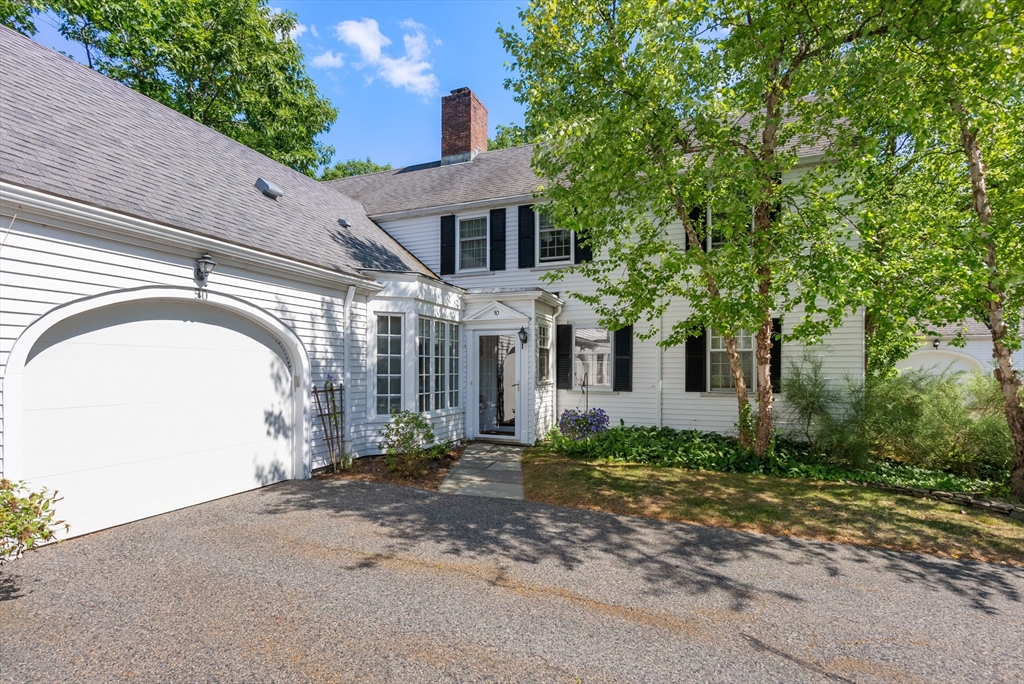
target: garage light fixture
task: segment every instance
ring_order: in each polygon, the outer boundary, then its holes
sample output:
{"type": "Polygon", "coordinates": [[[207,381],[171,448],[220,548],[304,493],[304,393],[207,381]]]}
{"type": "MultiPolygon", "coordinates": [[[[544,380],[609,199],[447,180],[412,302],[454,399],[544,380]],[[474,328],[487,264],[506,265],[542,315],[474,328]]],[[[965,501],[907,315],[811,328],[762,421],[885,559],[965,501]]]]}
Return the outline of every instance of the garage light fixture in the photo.
{"type": "Polygon", "coordinates": [[[208,277],[213,271],[217,264],[210,256],[209,254],[204,254],[203,256],[196,260],[195,273],[194,271],[195,278],[200,285],[205,285],[208,279],[208,277]]]}
{"type": "Polygon", "coordinates": [[[939,349],[940,344],[940,340],[939,339],[935,339],[934,341],[933,339],[933,349],[939,349]]]}
{"type": "Polygon", "coordinates": [[[524,348],[528,340],[528,334],[524,327],[521,327],[518,332],[518,336],[521,343],[524,348]]]}

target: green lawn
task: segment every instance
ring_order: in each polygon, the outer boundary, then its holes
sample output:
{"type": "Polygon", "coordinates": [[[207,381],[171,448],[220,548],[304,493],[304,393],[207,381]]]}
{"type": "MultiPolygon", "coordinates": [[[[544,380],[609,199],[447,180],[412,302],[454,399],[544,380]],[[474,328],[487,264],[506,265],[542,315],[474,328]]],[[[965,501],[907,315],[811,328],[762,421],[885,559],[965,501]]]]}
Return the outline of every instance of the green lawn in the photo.
{"type": "Polygon", "coordinates": [[[652,467],[647,465],[597,463],[574,459],[535,446],[525,452],[522,465],[526,500],[653,518],[844,543],[867,545],[1024,566],[1024,524],[1002,515],[840,483],[778,478],[756,475],[652,467]]]}

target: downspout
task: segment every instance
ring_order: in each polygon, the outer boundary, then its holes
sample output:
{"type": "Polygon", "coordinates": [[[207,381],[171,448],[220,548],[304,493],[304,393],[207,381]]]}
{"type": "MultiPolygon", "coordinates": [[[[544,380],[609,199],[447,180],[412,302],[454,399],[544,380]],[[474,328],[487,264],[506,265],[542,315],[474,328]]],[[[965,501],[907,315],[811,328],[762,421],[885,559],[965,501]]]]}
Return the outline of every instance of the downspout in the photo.
{"type": "Polygon", "coordinates": [[[352,421],[350,417],[354,415],[351,404],[352,399],[351,395],[350,348],[350,338],[352,333],[351,316],[351,306],[355,295],[356,285],[349,285],[343,305],[343,398],[345,410],[343,416],[344,423],[343,430],[343,450],[345,454],[351,455],[352,431],[352,421]]]}
{"type": "Polygon", "coordinates": [[[663,315],[659,317],[659,327],[657,351],[657,426],[659,429],[663,427],[663,348],[661,344],[663,337],[664,320],[663,315]]]}

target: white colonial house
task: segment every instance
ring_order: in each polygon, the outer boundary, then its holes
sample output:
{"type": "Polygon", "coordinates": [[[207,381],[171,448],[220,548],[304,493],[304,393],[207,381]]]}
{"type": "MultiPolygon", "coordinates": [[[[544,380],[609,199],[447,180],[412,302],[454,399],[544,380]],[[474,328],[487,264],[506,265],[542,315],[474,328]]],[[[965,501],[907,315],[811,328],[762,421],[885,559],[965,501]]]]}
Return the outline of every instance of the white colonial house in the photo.
{"type": "MultiPolygon", "coordinates": [[[[2,476],[61,492],[60,515],[77,535],[291,478],[306,478],[329,461],[311,392],[332,377],[345,385],[344,442],[355,457],[378,453],[378,430],[401,408],[425,413],[440,439],[492,439],[528,445],[543,437],[566,407],[602,407],[617,422],[731,432],[738,418],[724,351],[713,332],[669,350],[636,336],[641,330],[604,331],[592,311],[567,293],[591,291],[592,283],[571,274],[554,290],[540,279],[547,271],[592,258],[589,249],[549,221],[531,198],[539,183],[530,168],[531,147],[486,151],[486,109],[467,88],[442,98],[441,161],[322,184],[308,178],[7,29],[0,28],[0,374],[2,378],[2,476]]],[[[863,316],[853,315],[817,349],[833,377],[864,376],[863,316]]],[[[789,342],[774,349],[774,374],[802,352],[789,342]]],[[[659,328],[688,315],[686,302],[677,302],[659,328]]],[[[743,338],[740,346],[752,365],[751,340],[743,338]]]]}

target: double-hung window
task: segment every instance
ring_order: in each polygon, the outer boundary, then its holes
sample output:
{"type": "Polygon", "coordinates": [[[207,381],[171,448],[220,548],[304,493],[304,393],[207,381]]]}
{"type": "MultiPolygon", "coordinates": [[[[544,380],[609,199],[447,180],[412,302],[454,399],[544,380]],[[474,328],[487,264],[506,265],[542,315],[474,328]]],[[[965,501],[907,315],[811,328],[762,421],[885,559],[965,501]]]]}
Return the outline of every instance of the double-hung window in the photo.
{"type": "Polygon", "coordinates": [[[538,211],[538,241],[538,260],[540,264],[566,262],[572,261],[573,240],[571,231],[555,227],[545,212],[538,211]]]}
{"type": "Polygon", "coordinates": [[[611,345],[609,332],[602,328],[574,328],[574,387],[611,387],[611,345]]]}
{"type": "Polygon", "coordinates": [[[459,219],[459,270],[484,270],[488,268],[488,221],[487,217],[459,219]]]}
{"type": "Polygon", "coordinates": [[[424,317],[420,317],[417,342],[419,359],[418,407],[420,412],[425,412],[458,407],[460,325],[424,317]]]}
{"type": "Polygon", "coordinates": [[[402,315],[378,315],[376,337],[377,344],[376,389],[376,414],[381,415],[389,415],[402,409],[402,315]]]}
{"type": "MultiPolygon", "coordinates": [[[[712,329],[709,335],[709,351],[708,356],[710,387],[711,391],[720,390],[735,389],[735,383],[733,379],[724,337],[712,329]]],[[[737,351],[740,357],[746,388],[751,391],[755,389],[753,384],[755,376],[753,372],[754,358],[754,336],[748,331],[740,331],[736,336],[737,351]]]]}
{"type": "Polygon", "coordinates": [[[544,383],[550,381],[550,348],[551,338],[550,333],[551,329],[549,325],[539,323],[537,331],[537,379],[538,383],[544,383]]]}

